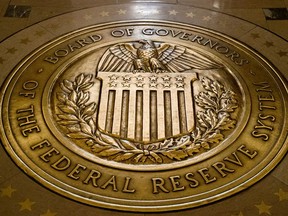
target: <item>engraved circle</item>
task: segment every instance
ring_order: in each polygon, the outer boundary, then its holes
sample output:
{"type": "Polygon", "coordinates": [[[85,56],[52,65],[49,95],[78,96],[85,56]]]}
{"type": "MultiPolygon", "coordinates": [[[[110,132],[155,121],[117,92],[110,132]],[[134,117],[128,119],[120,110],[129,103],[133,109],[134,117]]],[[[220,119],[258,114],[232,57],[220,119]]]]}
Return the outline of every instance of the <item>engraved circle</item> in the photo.
{"type": "MultiPolygon", "coordinates": [[[[88,152],[83,150],[63,134],[54,118],[50,108],[60,105],[58,99],[53,100],[51,95],[57,93],[62,81],[66,80],[77,84],[79,88],[85,89],[90,86],[91,76],[81,76],[65,73],[70,66],[81,65],[81,56],[86,58],[92,48],[80,52],[68,60],[53,64],[54,59],[49,58],[50,63],[50,71],[46,69],[42,58],[56,51],[51,49],[55,44],[62,45],[61,41],[74,40],[74,33],[68,34],[41,47],[21,62],[6,80],[1,98],[1,117],[2,125],[1,129],[2,139],[6,149],[18,165],[31,176],[44,185],[68,197],[87,204],[116,209],[134,211],[166,211],[198,206],[230,195],[242,190],[260,179],[270,171],[281,159],[287,150],[287,117],[287,90],[284,80],[276,69],[265,59],[247,47],[230,38],[208,30],[203,29],[203,34],[209,34],[239,51],[239,53],[223,54],[225,46],[218,47],[218,51],[212,51],[219,54],[214,57],[228,65],[227,74],[234,78],[232,82],[238,86],[241,91],[242,103],[239,108],[244,116],[241,121],[243,125],[233,134],[234,138],[228,136],[227,143],[204,153],[193,164],[193,158],[183,161],[171,163],[169,168],[165,169],[167,165],[145,165],[143,169],[138,165],[131,168],[122,163],[105,160],[95,156],[96,164],[88,152]],[[249,56],[249,67],[242,67],[234,62],[241,51],[249,56]],[[262,122],[272,123],[266,125],[267,133],[258,133],[263,127],[262,122]],[[36,88],[36,79],[39,83],[37,93],[22,91],[36,88]],[[41,64],[45,73],[40,74],[36,71],[41,64]],[[272,112],[260,112],[264,109],[272,112]],[[255,68],[256,75],[252,73],[255,68]],[[79,62],[75,61],[79,56],[79,62]],[[65,78],[59,82],[59,78],[65,78]],[[248,124],[244,121],[248,119],[248,124]]],[[[146,21],[142,23],[138,21],[130,26],[145,25],[155,28],[159,25],[166,25],[177,28],[202,30],[201,28],[177,23],[146,21]]],[[[151,39],[160,48],[162,42],[187,47],[187,41],[180,39],[176,44],[175,39],[157,35],[151,39]]],[[[138,61],[136,70],[145,70],[150,67],[161,67],[157,61],[152,60],[149,64],[138,61]]],[[[111,47],[116,46],[115,40],[95,47],[102,49],[101,56],[111,47]]],[[[134,39],[119,39],[119,43],[132,43],[139,41],[138,37],[134,39]]],[[[93,102],[89,102],[86,107],[85,114],[94,110],[93,102]]],[[[99,25],[97,32],[108,30],[109,25],[99,25]]],[[[127,26],[127,23],[111,23],[112,27],[127,26]]],[[[57,52],[58,57],[65,54],[65,50],[61,46],[62,51],[57,52]]],[[[222,77],[217,74],[209,75],[217,80],[222,77]]],[[[100,39],[94,35],[89,41],[100,39]]],[[[66,90],[68,94],[73,92],[74,88],[66,90]]],[[[79,96],[71,94],[72,101],[79,96]]],[[[80,40],[85,45],[88,41],[80,40]]],[[[83,29],[75,32],[81,34],[83,29]]],[[[69,49],[77,49],[71,45],[69,49]]],[[[76,132],[79,128],[71,128],[76,132]]],[[[92,57],[91,62],[96,62],[92,57]]],[[[240,64],[245,62],[235,61],[240,64]]],[[[207,79],[204,83],[211,82],[207,79]]],[[[149,37],[145,35],[142,39],[149,37]]]]}
{"type": "MultiPolygon", "coordinates": [[[[63,136],[63,132],[60,132],[59,127],[54,119],[51,117],[56,115],[47,109],[44,109],[44,115],[47,123],[52,132],[57,139],[59,139],[62,144],[76,153],[81,155],[87,159],[106,166],[111,166],[119,169],[138,170],[144,170],[149,171],[158,170],[175,169],[179,167],[188,166],[203,161],[208,158],[220,153],[224,149],[229,147],[234,140],[241,134],[242,128],[244,128],[247,122],[249,117],[250,108],[250,103],[249,94],[246,87],[244,82],[237,72],[237,69],[230,64],[225,63],[227,67],[228,72],[232,79],[235,79],[238,86],[241,86],[241,95],[238,100],[242,97],[243,98],[241,114],[239,114],[241,121],[237,123],[236,130],[226,138],[224,140],[220,145],[208,151],[201,154],[195,156],[187,160],[182,160],[182,161],[177,158],[177,151],[175,157],[169,153],[168,156],[176,158],[176,163],[173,163],[173,166],[170,166],[170,163],[165,164],[161,163],[161,159],[156,155],[152,153],[154,161],[160,160],[160,163],[149,164],[149,166],[140,163],[136,164],[119,163],[119,161],[107,160],[91,153],[87,149],[83,149],[76,144],[67,137],[63,136]]],[[[44,92],[43,103],[43,107],[49,108],[51,103],[51,98],[55,98],[55,96],[52,96],[52,92],[56,92],[52,89],[55,89],[55,84],[59,78],[66,72],[67,68],[74,64],[78,59],[82,59],[95,51],[92,48],[85,51],[70,59],[66,62],[59,66],[57,70],[47,83],[46,88],[44,92]]],[[[126,153],[126,155],[130,154],[141,161],[141,157],[146,157],[145,153],[149,152],[144,149],[138,148],[126,153]],[[134,155],[130,152],[134,152],[137,151],[137,154],[134,155]]],[[[101,45],[94,49],[97,50],[107,46],[103,41],[101,45]]],[[[109,42],[108,47],[113,47],[117,46],[117,44],[109,42]]],[[[147,73],[139,73],[144,79],[147,73]]],[[[167,73],[161,73],[162,77],[167,76],[167,73]]],[[[139,74],[132,73],[132,76],[139,76],[139,74]]],[[[117,149],[112,149],[111,152],[118,151],[117,149]]],[[[149,73],[148,75],[145,79],[149,79],[150,75],[149,73]]],[[[223,136],[219,134],[217,134],[212,135],[215,136],[223,136]]],[[[130,139],[126,139],[126,146],[130,139]]],[[[100,58],[100,63],[105,56],[100,58]]],[[[233,120],[234,124],[236,120],[230,119],[232,123],[233,120]]],[[[200,28],[199,31],[207,31],[200,28]]],[[[184,138],[184,142],[188,140],[184,138]]],[[[115,72],[119,75],[120,72],[115,72]]],[[[120,144],[118,140],[117,145],[120,144]]],[[[90,105],[93,104],[89,101],[90,105]]],[[[57,102],[53,102],[54,105],[57,102]]],[[[108,135],[105,132],[104,135],[108,135]]],[[[61,111],[58,113],[62,114],[61,111]]],[[[131,39],[127,41],[128,43],[131,39]]],[[[177,45],[180,47],[182,45],[177,45]]],[[[123,79],[125,78],[123,74],[123,79]]],[[[181,44],[181,41],[178,43],[181,44]]],[[[103,80],[103,77],[100,79],[103,80]]],[[[56,84],[59,86],[59,83],[56,84]]],[[[108,99],[108,96],[105,97],[108,99]]],[[[217,140],[217,138],[215,139],[212,140],[217,140]]],[[[207,79],[211,82],[211,80],[207,79]]]]}

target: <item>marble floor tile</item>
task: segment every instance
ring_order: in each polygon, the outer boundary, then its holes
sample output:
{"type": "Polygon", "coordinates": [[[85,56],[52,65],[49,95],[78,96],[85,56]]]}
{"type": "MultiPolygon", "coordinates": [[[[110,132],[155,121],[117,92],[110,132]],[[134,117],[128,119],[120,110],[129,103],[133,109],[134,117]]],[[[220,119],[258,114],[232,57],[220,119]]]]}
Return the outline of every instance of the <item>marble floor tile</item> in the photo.
{"type": "Polygon", "coordinates": [[[265,28],[267,28],[267,25],[265,17],[264,17],[262,9],[258,8],[254,9],[242,9],[238,8],[240,9],[222,9],[221,11],[230,15],[235,16],[248,21],[252,23],[254,23],[265,28]]]}
{"type": "Polygon", "coordinates": [[[254,8],[259,7],[257,8],[272,7],[283,7],[286,5],[285,4],[284,0],[272,0],[274,1],[266,0],[260,1],[256,0],[244,1],[222,0],[212,0],[202,1],[200,2],[196,0],[178,0],[179,4],[185,4],[194,6],[196,5],[200,7],[202,7],[209,8],[209,7],[218,9],[231,8],[254,8]]]}
{"type": "Polygon", "coordinates": [[[49,18],[55,16],[65,13],[75,10],[77,10],[73,7],[42,7],[34,6],[33,8],[32,6],[31,14],[28,20],[28,24],[31,25],[35,23],[49,18]]]}
{"type": "Polygon", "coordinates": [[[269,30],[276,33],[280,36],[287,39],[288,37],[288,23],[286,19],[286,21],[284,20],[267,20],[267,25],[269,30]]]}
{"type": "Polygon", "coordinates": [[[284,8],[286,7],[282,8],[263,8],[263,11],[267,20],[288,20],[288,8],[284,8]]]}
{"type": "Polygon", "coordinates": [[[199,1],[197,0],[178,0],[178,4],[180,4],[194,6],[206,8],[213,8],[214,0],[199,1]]]}
{"type": "Polygon", "coordinates": [[[92,0],[80,0],[82,1],[76,0],[59,0],[61,1],[55,0],[46,1],[30,0],[11,0],[10,3],[10,4],[19,5],[24,5],[22,4],[28,5],[42,7],[77,7],[82,8],[86,7],[103,5],[108,4],[113,4],[117,3],[117,0],[96,0],[98,1],[92,0]]]}
{"type": "Polygon", "coordinates": [[[21,18],[28,18],[31,12],[31,6],[27,5],[8,5],[8,6],[5,12],[4,17],[8,17],[21,18]]]}
{"type": "Polygon", "coordinates": [[[22,5],[39,6],[49,6],[66,7],[71,4],[69,0],[63,0],[59,1],[55,0],[47,1],[28,0],[11,0],[10,3],[12,5],[22,5]]]}
{"type": "Polygon", "coordinates": [[[28,19],[26,18],[20,19],[22,18],[15,18],[3,17],[0,21],[1,28],[0,35],[0,41],[18,31],[27,27],[28,25],[28,19]]]}
{"type": "MultiPolygon", "coordinates": [[[[36,49],[40,46],[68,32],[98,23],[112,22],[122,20],[142,18],[149,19],[156,19],[176,22],[185,20],[185,24],[200,26],[222,33],[247,45],[264,56],[281,71],[287,71],[288,49],[287,43],[288,35],[288,20],[266,20],[264,15],[263,8],[271,8],[288,7],[288,0],[253,0],[249,1],[229,0],[115,0],[0,0],[0,70],[0,81],[3,82],[8,73],[13,70],[14,66],[26,56],[28,51],[36,49]],[[31,12],[29,18],[14,18],[3,17],[9,3],[13,5],[26,5],[31,6],[31,12]],[[12,35],[13,40],[3,40],[12,35]],[[109,5],[118,3],[117,8],[109,5]],[[16,33],[22,30],[20,35],[16,33]],[[277,34],[283,38],[275,36],[277,34]]],[[[115,211],[89,206],[64,198],[37,184],[15,165],[0,145],[0,216],[23,216],[27,215],[48,216],[68,215],[73,216],[85,215],[90,216],[115,216],[115,211]],[[29,198],[33,205],[33,211],[21,210],[21,204],[29,198]],[[11,199],[6,195],[5,191],[11,186],[14,191],[11,199]]],[[[164,213],[138,213],[116,212],[120,216],[158,216],[162,215],[169,216],[208,216],[244,216],[267,215],[284,216],[280,211],[288,212],[288,177],[287,173],[288,155],[286,155],[280,164],[265,178],[237,195],[198,208],[164,213]],[[256,207],[261,205],[261,201],[272,207],[264,213],[256,207]],[[281,193],[286,194],[281,201],[277,196],[281,193]]],[[[285,77],[288,79],[288,72],[285,77]]]]}
{"type": "Polygon", "coordinates": [[[8,6],[10,1],[8,0],[4,0],[0,1],[0,12],[2,12],[2,10],[6,10],[7,6],[8,6]]]}
{"type": "Polygon", "coordinates": [[[179,1],[175,0],[118,0],[118,3],[150,3],[148,2],[153,3],[173,3],[175,4],[179,1]]]}

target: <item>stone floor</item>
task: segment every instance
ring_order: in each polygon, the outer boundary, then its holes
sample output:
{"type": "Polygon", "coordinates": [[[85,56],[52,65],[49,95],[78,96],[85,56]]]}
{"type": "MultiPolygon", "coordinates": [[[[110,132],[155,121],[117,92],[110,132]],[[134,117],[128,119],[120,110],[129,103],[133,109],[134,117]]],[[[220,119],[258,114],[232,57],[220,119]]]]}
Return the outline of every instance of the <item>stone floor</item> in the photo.
{"type": "MultiPolygon", "coordinates": [[[[288,80],[288,10],[288,0],[251,0],[247,1],[219,0],[157,0],[153,1],[135,0],[53,0],[45,1],[29,0],[0,0],[0,85],[16,63],[25,57],[29,51],[50,40],[71,30],[90,25],[97,19],[97,23],[127,19],[163,19],[173,21],[184,20],[188,23],[199,25],[222,32],[247,44],[270,60],[280,71],[284,71],[284,75],[288,80]]],[[[44,216],[69,215],[74,216],[85,215],[89,216],[96,215],[184,215],[198,216],[205,215],[242,216],[267,215],[282,216],[287,215],[288,207],[288,176],[287,172],[288,160],[287,155],[282,161],[269,175],[253,186],[238,194],[217,202],[197,208],[167,213],[134,213],[120,212],[88,206],[62,197],[44,188],[25,175],[12,161],[0,145],[0,215],[12,216],[16,215],[23,216],[27,215],[44,216]]]]}

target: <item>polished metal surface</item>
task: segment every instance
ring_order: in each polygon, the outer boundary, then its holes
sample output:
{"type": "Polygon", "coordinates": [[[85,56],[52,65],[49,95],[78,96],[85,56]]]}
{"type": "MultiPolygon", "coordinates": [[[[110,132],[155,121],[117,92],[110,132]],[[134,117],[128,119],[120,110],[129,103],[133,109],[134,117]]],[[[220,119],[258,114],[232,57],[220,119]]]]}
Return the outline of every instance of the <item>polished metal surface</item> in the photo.
{"type": "MultiPolygon", "coordinates": [[[[209,10],[173,4],[135,3],[89,8],[57,16],[30,27],[2,42],[0,46],[1,84],[1,139],[10,159],[1,147],[0,168],[0,212],[6,215],[23,215],[29,212],[40,216],[71,215],[188,215],[260,215],[264,214],[283,215],[287,208],[287,176],[285,170],[286,159],[282,160],[287,150],[287,62],[286,41],[255,25],[228,15],[209,10]],[[18,165],[19,169],[12,163],[11,159],[18,165]],[[280,163],[276,170],[270,171],[280,163]]],[[[32,18],[36,8],[32,5],[32,18]]]]}
{"type": "Polygon", "coordinates": [[[279,77],[276,69],[257,53],[229,37],[207,29],[179,23],[147,20],[110,23],[83,28],[60,37],[41,47],[22,61],[14,70],[4,84],[1,110],[2,136],[5,147],[17,164],[36,180],[59,193],[81,202],[108,208],[133,211],[166,211],[197,206],[223,198],[242,190],[264,176],[279,162],[286,152],[287,120],[286,116],[287,96],[284,80],[279,77]]]}

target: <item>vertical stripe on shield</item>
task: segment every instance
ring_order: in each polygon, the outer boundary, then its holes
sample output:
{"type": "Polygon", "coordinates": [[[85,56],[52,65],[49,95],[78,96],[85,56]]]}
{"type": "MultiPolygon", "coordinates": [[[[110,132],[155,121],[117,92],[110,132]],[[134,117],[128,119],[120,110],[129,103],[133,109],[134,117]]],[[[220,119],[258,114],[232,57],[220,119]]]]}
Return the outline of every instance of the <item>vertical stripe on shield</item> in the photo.
{"type": "Polygon", "coordinates": [[[113,124],[113,120],[115,104],[115,94],[116,94],[115,90],[110,90],[108,94],[107,112],[106,116],[106,120],[105,129],[106,131],[111,133],[112,131],[113,124]]]}
{"type": "Polygon", "coordinates": [[[171,99],[171,95],[170,91],[164,91],[164,107],[165,129],[165,136],[167,137],[171,137],[173,135],[172,120],[172,116],[171,99]]]}
{"type": "Polygon", "coordinates": [[[140,90],[136,91],[136,113],[135,130],[135,140],[140,141],[144,140],[143,139],[143,91],[138,91],[140,90]]]}
{"type": "Polygon", "coordinates": [[[178,91],[178,105],[179,117],[179,121],[180,133],[184,133],[187,132],[187,125],[186,110],[185,99],[185,95],[184,91],[178,91]]]}
{"type": "Polygon", "coordinates": [[[157,140],[158,136],[158,124],[157,107],[157,91],[150,91],[150,140],[152,141],[157,140]]]}
{"type": "Polygon", "coordinates": [[[124,90],[122,95],[122,99],[121,116],[120,132],[120,136],[126,138],[127,138],[128,130],[128,126],[129,108],[129,92],[128,90],[124,90]]]}
{"type": "Polygon", "coordinates": [[[121,91],[111,90],[107,91],[107,99],[103,100],[107,106],[101,104],[101,110],[105,110],[105,115],[98,117],[104,119],[105,126],[104,127],[106,132],[122,136],[120,137],[134,139],[137,141],[155,141],[158,139],[171,137],[180,134],[187,133],[191,128],[194,123],[193,101],[192,92],[187,92],[183,90],[171,89],[173,90],[156,91],[158,90],[125,90],[121,91]]]}

